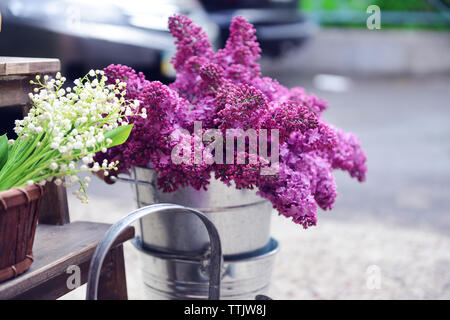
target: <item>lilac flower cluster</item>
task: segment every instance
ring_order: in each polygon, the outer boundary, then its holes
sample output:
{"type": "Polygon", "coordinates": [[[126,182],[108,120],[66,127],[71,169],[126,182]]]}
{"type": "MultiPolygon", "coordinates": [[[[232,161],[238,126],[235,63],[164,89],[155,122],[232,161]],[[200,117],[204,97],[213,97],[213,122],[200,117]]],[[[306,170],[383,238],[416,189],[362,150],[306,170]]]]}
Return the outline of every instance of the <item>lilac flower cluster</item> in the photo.
{"type": "MultiPolygon", "coordinates": [[[[127,172],[130,167],[151,164],[159,175],[158,185],[166,192],[176,191],[178,187],[191,186],[197,189],[206,188],[213,172],[216,178],[229,185],[233,182],[237,188],[257,188],[259,195],[269,200],[278,211],[306,228],[316,224],[317,205],[324,210],[332,208],[337,195],[333,169],[343,169],[360,181],[364,181],[367,169],[366,157],[357,137],[327,124],[322,117],[322,113],[327,107],[327,103],[313,95],[307,95],[303,88],[288,89],[273,79],[262,76],[258,62],[260,51],[253,26],[241,17],[234,18],[230,27],[230,35],[224,48],[214,52],[204,31],[185,16],[177,15],[169,19],[169,30],[175,38],[177,50],[172,62],[177,73],[176,80],[168,86],[156,81],[149,81],[141,74],[126,66],[111,65],[103,70],[110,83],[127,82],[127,93],[125,98],[139,100],[141,109],[146,108],[147,118],[131,117],[134,128],[127,142],[97,155],[97,162],[106,158],[110,161],[119,160],[119,172],[127,172]],[[174,147],[184,141],[182,136],[174,137],[170,134],[179,128],[194,134],[194,121],[202,121],[202,131],[213,128],[223,131],[230,129],[279,129],[279,159],[277,174],[268,176],[260,174],[260,169],[269,163],[250,151],[247,146],[243,154],[235,151],[234,158],[245,157],[249,160],[243,164],[231,164],[203,161],[199,163],[192,158],[191,164],[174,164],[171,159],[171,153],[174,147]],[[250,157],[256,157],[258,161],[251,162],[250,157]]],[[[212,141],[195,141],[191,144],[199,143],[204,150],[212,141]]]]}

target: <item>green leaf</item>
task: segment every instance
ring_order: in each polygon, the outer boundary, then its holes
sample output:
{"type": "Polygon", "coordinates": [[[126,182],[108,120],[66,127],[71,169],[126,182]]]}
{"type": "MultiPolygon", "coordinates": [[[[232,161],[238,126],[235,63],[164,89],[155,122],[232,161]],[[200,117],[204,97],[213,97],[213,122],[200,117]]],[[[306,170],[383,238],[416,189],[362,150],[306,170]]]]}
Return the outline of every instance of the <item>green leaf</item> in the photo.
{"type": "Polygon", "coordinates": [[[119,145],[125,142],[128,138],[130,134],[133,127],[133,124],[129,124],[124,126],[120,126],[104,134],[106,140],[108,138],[112,140],[112,142],[108,147],[108,148],[119,145]]]}
{"type": "Polygon", "coordinates": [[[0,136],[0,170],[2,169],[8,158],[8,151],[9,147],[8,144],[8,140],[6,134],[0,136]]]}

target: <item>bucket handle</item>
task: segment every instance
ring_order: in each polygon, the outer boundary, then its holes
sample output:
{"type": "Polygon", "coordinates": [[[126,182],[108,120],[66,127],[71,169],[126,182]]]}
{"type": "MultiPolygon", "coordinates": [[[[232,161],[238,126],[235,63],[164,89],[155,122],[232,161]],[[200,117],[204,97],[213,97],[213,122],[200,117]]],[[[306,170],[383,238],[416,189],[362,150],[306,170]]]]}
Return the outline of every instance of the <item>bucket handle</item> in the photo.
{"type": "Polygon", "coordinates": [[[206,228],[210,239],[210,247],[211,249],[209,271],[210,276],[209,289],[209,300],[218,300],[220,296],[221,264],[222,260],[222,251],[219,234],[213,223],[200,211],[190,208],[173,204],[154,204],[136,210],[118,221],[109,228],[104,237],[98,245],[91,260],[88,277],[86,296],[86,300],[98,300],[98,286],[101,268],[105,258],[117,237],[130,225],[137,220],[154,213],[161,212],[165,212],[169,213],[175,211],[195,214],[202,221],[206,228]]]}

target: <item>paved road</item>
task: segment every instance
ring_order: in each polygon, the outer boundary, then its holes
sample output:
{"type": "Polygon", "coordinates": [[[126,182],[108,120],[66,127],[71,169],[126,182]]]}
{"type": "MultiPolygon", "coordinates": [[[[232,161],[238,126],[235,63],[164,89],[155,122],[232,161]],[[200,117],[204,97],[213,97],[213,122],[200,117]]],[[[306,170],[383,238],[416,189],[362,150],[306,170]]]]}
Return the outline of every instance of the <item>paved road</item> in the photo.
{"type": "MultiPolygon", "coordinates": [[[[407,79],[353,80],[353,86],[346,92],[339,93],[323,92],[314,88],[311,79],[278,75],[279,82],[290,86],[301,85],[329,101],[331,106],[325,115],[326,119],[340,127],[359,134],[369,159],[368,181],[361,185],[341,172],[336,173],[339,196],[333,211],[320,213],[318,227],[305,231],[282,217],[273,218],[273,235],[281,242],[281,251],[276,262],[270,294],[277,299],[419,299],[423,298],[450,299],[450,81],[450,77],[407,79]]],[[[90,188],[91,201],[89,205],[80,205],[74,197],[69,198],[73,220],[115,221],[134,207],[129,186],[122,184],[107,186],[95,181],[90,188]]],[[[130,298],[144,299],[137,251],[127,244],[126,253],[130,298]]],[[[65,297],[66,299],[83,297],[83,288],[65,297]]]]}
{"type": "Polygon", "coordinates": [[[450,235],[450,78],[442,77],[437,78],[384,80],[355,80],[349,91],[342,93],[323,92],[312,88],[311,81],[280,77],[279,81],[289,86],[303,85],[330,102],[330,109],[325,112],[325,118],[343,129],[355,132],[361,139],[367,154],[369,170],[367,180],[364,184],[360,185],[342,173],[337,174],[338,190],[340,194],[336,203],[336,209],[333,213],[324,215],[321,219],[330,219],[358,221],[372,220],[391,226],[428,230],[450,235]]]}

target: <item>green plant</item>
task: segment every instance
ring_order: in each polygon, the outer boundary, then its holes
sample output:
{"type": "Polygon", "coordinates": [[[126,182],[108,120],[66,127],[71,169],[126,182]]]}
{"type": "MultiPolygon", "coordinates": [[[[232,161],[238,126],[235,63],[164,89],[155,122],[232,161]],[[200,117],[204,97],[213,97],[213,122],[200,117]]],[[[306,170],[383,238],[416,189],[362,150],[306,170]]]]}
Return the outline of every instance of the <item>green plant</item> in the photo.
{"type": "MultiPolygon", "coordinates": [[[[96,152],[106,152],[108,148],[124,143],[132,130],[132,125],[128,123],[128,116],[135,115],[138,103],[125,100],[126,84],[120,81],[115,84],[107,84],[107,80],[102,71],[91,70],[84,78],[75,80],[75,86],[64,88],[65,78],[58,73],[55,80],[44,75],[42,83],[40,76],[36,76],[36,81],[30,81],[37,86],[34,90],[35,94],[29,94],[33,105],[28,114],[23,120],[16,120],[15,131],[19,137],[15,140],[8,140],[6,135],[0,136],[0,191],[29,184],[37,183],[44,184],[48,181],[52,181],[58,185],[70,186],[74,183],[79,183],[81,190],[74,192],[83,201],[87,201],[86,188],[89,183],[90,177],[80,179],[77,174],[84,171],[91,171],[96,172],[102,170],[107,174],[107,170],[115,170],[117,163],[104,161],[100,164],[92,160],[96,152]]],[[[139,115],[146,117],[145,111],[139,115]]]]}

